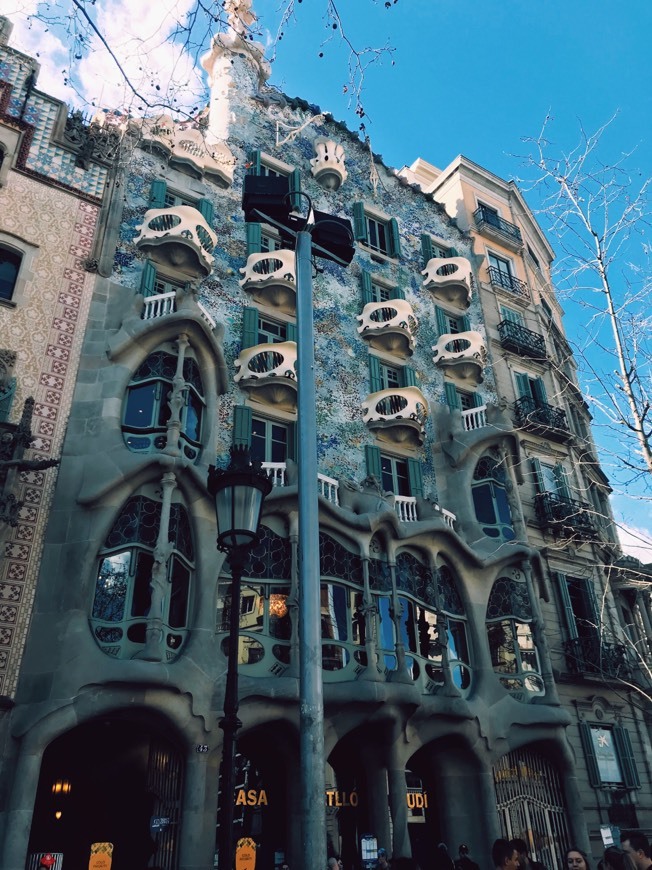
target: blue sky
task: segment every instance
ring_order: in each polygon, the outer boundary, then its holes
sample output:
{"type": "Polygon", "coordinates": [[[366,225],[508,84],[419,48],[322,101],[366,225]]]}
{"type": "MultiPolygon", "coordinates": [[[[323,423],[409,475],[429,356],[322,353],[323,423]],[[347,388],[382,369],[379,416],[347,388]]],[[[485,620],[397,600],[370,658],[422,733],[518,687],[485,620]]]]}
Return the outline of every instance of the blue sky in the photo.
{"type": "MultiPolygon", "coordinates": [[[[635,151],[628,164],[644,177],[652,175],[652,66],[649,43],[652,32],[652,4],[647,0],[626,0],[617,6],[606,0],[472,0],[398,0],[387,10],[384,0],[334,0],[343,18],[345,34],[357,48],[391,46],[395,49],[367,69],[362,100],[365,127],[373,148],[389,165],[400,167],[420,156],[443,169],[459,152],[504,178],[521,178],[525,171],[517,155],[524,154],[523,136],[536,136],[547,114],[555,118],[547,135],[567,151],[577,143],[580,123],[591,132],[619,112],[603,139],[604,160],[614,160],[625,151],[635,151]]],[[[347,70],[348,51],[324,13],[328,0],[294,0],[294,12],[277,47],[271,82],[291,96],[300,96],[344,121],[355,131],[359,125],[347,70]]],[[[113,45],[130,58],[134,72],[147,60],[146,79],[164,81],[164,69],[175,63],[177,80],[193,66],[166,42],[171,27],[161,23],[171,12],[179,16],[192,7],[195,0],[139,0],[137,7],[129,0],[97,0],[94,11],[113,45]],[[152,37],[149,43],[138,42],[145,36],[152,37]]],[[[38,0],[2,0],[3,10],[14,3],[16,28],[12,44],[32,54],[38,51],[43,68],[38,86],[69,100],[75,96],[64,86],[60,70],[66,65],[65,34],[52,26],[46,34],[35,25],[30,31],[20,11],[38,7],[38,0]]],[[[96,50],[79,65],[80,86],[87,96],[110,106],[123,104],[125,95],[111,62],[96,50]]],[[[618,513],[629,525],[652,533],[652,504],[635,497],[616,496],[613,503],[618,513]]],[[[253,0],[265,41],[270,47],[286,0],[253,0]]],[[[569,337],[584,338],[582,316],[570,300],[564,300],[569,337]]],[[[527,197],[536,209],[536,197],[527,197]]]]}

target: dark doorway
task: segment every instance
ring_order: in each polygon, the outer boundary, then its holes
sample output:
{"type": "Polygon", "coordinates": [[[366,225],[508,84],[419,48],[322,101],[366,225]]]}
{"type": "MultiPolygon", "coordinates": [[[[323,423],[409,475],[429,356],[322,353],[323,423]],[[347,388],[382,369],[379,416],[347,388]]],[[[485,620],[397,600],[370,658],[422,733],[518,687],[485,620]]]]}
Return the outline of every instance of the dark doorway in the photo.
{"type": "Polygon", "coordinates": [[[169,870],[176,868],[182,779],[182,764],[179,752],[168,739],[144,722],[117,716],[92,721],[64,734],[48,746],[43,757],[29,845],[29,854],[49,851],[63,853],[63,864],[67,870],[87,870],[92,842],[109,842],[113,844],[113,866],[134,869],[153,867],[169,870]],[[170,819],[155,831],[150,828],[152,818],[170,819]]]}

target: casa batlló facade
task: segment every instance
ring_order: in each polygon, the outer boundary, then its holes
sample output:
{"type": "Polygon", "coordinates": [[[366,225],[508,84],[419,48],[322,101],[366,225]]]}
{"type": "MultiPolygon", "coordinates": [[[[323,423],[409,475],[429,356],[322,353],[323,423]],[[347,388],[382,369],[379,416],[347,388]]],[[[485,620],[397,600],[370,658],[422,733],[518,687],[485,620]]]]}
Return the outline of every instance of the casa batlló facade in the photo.
{"type": "MultiPolygon", "coordinates": [[[[241,199],[245,176],[285,177],[298,209],[305,193],[317,209],[352,221],[357,253],[348,269],[320,259],[314,277],[322,648],[328,849],[357,867],[361,835],[372,833],[392,856],[412,855],[428,870],[437,842],[466,843],[481,866],[489,866],[488,847],[497,836],[523,837],[550,870],[570,842],[599,854],[601,825],[651,826],[650,741],[638,685],[651,627],[647,593],[634,581],[641,566],[621,558],[608,508],[608,483],[599,467],[550,275],[552,251],[517,188],[461,156],[442,172],[421,159],[398,174],[334,119],[265,85],[270,70],[236,19],[203,60],[213,94],[207,111],[193,122],[102,113],[68,147],[86,180],[96,171],[88,131],[120,141],[95,196],[102,208],[99,225],[77,266],[89,300],[84,333],[49,518],[19,677],[6,691],[2,866],[10,870],[35,866],[46,851],[64,868],[86,866],[92,844],[113,843],[113,865],[195,869],[215,866],[222,730],[230,603],[230,565],[215,547],[215,508],[206,486],[209,465],[226,466],[231,445],[247,446],[275,483],[265,503],[260,539],[245,566],[237,651],[240,701],[234,839],[252,838],[261,867],[300,862],[298,678],[296,271],[292,243],[270,224],[245,222],[241,199]]],[[[31,306],[18,300],[10,315],[30,316],[31,306]]],[[[18,56],[3,45],[1,72],[18,56]]]]}

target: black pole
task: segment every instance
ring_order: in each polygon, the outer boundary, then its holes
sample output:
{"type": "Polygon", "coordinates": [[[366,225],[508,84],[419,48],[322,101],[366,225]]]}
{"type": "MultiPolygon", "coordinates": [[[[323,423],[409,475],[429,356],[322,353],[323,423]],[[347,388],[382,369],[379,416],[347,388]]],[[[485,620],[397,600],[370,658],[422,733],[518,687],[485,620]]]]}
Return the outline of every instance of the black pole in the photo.
{"type": "Polygon", "coordinates": [[[238,691],[238,660],[241,581],[247,549],[243,547],[236,547],[230,551],[229,558],[232,576],[227,675],[224,702],[224,715],[218,725],[224,731],[222,762],[222,776],[219,815],[219,843],[218,848],[219,870],[234,870],[233,827],[235,795],[235,764],[237,733],[242,724],[238,717],[239,704],[238,691]]]}

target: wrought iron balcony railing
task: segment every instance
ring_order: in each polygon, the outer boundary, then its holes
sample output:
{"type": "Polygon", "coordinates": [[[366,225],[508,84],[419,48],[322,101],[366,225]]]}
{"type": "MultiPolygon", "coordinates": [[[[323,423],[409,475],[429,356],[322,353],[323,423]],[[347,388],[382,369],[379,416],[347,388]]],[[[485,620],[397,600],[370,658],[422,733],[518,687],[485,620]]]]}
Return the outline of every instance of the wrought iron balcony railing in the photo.
{"type": "Polygon", "coordinates": [[[484,206],[480,205],[474,213],[474,217],[477,228],[480,230],[487,228],[494,231],[502,236],[513,245],[522,246],[522,238],[520,229],[515,225],[501,218],[495,211],[484,206]]]}
{"type": "Polygon", "coordinates": [[[542,402],[538,402],[530,396],[525,396],[520,398],[514,403],[514,407],[517,423],[522,426],[536,430],[542,430],[548,437],[563,441],[567,440],[572,436],[567,420],[565,411],[542,402]]]}
{"type": "Polygon", "coordinates": [[[594,636],[582,637],[567,641],[563,644],[568,670],[574,674],[592,674],[617,678],[630,678],[632,670],[630,657],[627,649],[623,644],[604,641],[596,631],[594,636]]]}
{"type": "Polygon", "coordinates": [[[529,299],[529,291],[525,282],[513,276],[502,271],[494,266],[488,266],[490,282],[494,287],[500,287],[508,291],[525,299],[529,299]]]}
{"type": "Polygon", "coordinates": [[[509,320],[503,320],[497,326],[502,346],[506,349],[536,359],[544,359],[546,355],[545,341],[543,336],[519,324],[509,320]]]}
{"type": "Polygon", "coordinates": [[[548,527],[566,536],[573,536],[592,537],[596,535],[596,524],[590,508],[587,504],[570,498],[562,497],[554,493],[545,492],[536,495],[535,506],[538,519],[548,527]]]}

